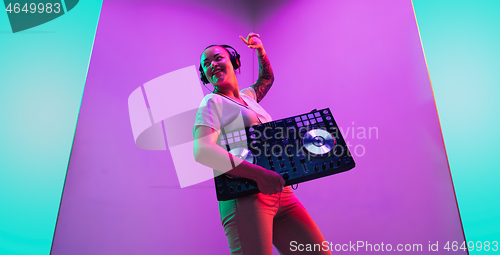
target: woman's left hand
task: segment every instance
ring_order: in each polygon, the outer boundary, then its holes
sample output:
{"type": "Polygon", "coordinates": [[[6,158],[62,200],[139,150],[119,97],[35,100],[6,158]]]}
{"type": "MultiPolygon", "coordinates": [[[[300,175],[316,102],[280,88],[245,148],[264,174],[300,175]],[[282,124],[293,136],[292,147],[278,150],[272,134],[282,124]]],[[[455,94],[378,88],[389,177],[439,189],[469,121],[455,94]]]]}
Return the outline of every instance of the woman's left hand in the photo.
{"type": "Polygon", "coordinates": [[[259,39],[260,35],[252,32],[247,36],[246,40],[244,37],[240,36],[240,37],[244,43],[248,45],[249,48],[256,49],[263,49],[263,46],[261,40],[259,39]]]}

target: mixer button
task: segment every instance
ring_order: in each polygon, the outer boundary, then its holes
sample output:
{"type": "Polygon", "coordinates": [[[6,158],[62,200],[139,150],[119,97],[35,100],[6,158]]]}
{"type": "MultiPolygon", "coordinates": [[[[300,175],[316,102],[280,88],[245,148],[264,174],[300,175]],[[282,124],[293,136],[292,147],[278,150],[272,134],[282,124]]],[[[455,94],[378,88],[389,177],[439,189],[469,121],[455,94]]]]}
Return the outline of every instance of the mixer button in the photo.
{"type": "Polygon", "coordinates": [[[290,174],[286,173],[284,175],[283,173],[283,178],[285,181],[289,179],[289,175],[290,174]]]}

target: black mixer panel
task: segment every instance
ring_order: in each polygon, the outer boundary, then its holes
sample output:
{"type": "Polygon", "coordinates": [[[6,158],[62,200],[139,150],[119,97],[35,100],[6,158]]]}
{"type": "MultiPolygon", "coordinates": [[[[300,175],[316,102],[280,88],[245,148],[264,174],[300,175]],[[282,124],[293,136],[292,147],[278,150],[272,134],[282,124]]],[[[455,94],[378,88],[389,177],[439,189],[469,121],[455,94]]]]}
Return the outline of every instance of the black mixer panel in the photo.
{"type": "MultiPolygon", "coordinates": [[[[279,173],[288,185],[300,183],[349,170],[355,167],[355,163],[335,121],[329,109],[315,110],[309,113],[252,126],[242,130],[223,135],[219,145],[235,156],[262,167],[279,173]]],[[[226,174],[215,177],[216,192],[218,201],[224,201],[260,192],[255,181],[226,174]]]]}

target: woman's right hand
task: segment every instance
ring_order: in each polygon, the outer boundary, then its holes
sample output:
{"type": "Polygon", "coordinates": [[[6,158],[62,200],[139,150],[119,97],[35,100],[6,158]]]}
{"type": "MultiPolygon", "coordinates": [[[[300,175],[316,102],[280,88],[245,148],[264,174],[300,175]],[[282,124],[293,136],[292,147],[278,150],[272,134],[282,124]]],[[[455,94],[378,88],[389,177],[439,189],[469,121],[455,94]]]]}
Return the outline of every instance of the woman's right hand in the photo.
{"type": "Polygon", "coordinates": [[[285,184],[285,180],[281,177],[281,175],[275,172],[270,170],[264,169],[261,173],[258,178],[254,179],[257,183],[258,188],[261,192],[261,193],[269,195],[270,194],[275,194],[282,191],[285,184]]]}

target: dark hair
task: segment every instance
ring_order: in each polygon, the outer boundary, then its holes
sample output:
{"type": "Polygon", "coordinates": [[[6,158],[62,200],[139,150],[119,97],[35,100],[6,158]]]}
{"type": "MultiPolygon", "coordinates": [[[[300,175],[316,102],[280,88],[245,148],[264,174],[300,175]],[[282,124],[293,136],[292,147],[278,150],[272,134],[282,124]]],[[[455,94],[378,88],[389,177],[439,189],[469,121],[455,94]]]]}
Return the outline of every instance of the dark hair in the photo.
{"type": "MultiPolygon", "coordinates": [[[[223,48],[229,53],[231,62],[234,70],[235,70],[241,67],[240,56],[236,50],[232,47],[228,45],[210,45],[204,49],[204,51],[209,48],[211,47],[218,46],[223,48]]],[[[210,83],[205,75],[203,70],[203,66],[200,64],[199,70],[200,72],[200,78],[204,85],[210,83]]]]}

